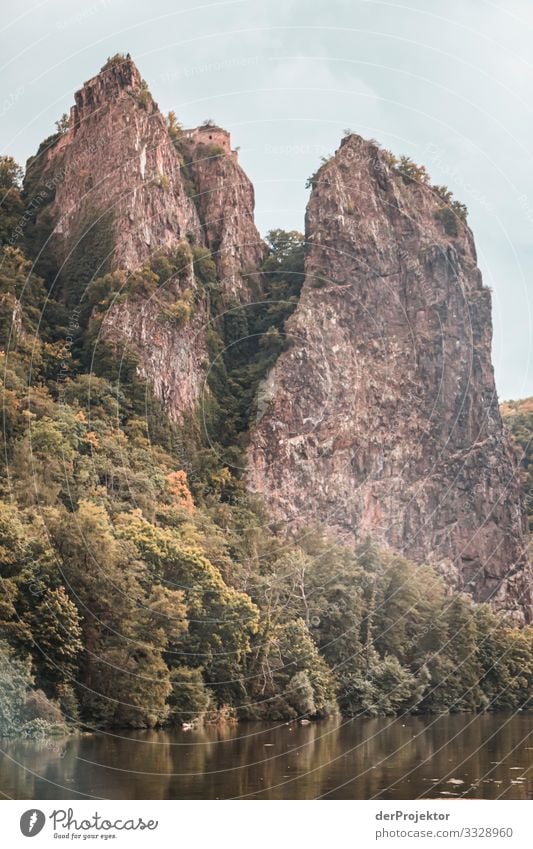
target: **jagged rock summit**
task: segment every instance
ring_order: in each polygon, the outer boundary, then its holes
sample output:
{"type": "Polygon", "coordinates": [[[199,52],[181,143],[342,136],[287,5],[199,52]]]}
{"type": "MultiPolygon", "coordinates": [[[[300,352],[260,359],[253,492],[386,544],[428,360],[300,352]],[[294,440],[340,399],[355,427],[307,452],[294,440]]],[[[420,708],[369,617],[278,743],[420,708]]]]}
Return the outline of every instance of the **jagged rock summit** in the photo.
{"type": "Polygon", "coordinates": [[[99,257],[105,266],[132,269],[140,265],[157,249],[172,247],[181,238],[188,237],[199,244],[202,240],[202,227],[193,201],[186,193],[179,160],[168,134],[166,123],[132,60],[116,56],[105,64],[99,74],[87,81],[75,95],[75,105],[71,108],[69,129],[28,163],[27,172],[31,179],[36,169],[41,177],[55,182],[55,196],[46,211],[53,225],[52,246],[60,261],[66,261],[77,240],[88,240],[88,231],[97,232],[101,221],[112,231],[107,255],[99,257]]]}
{"type": "Polygon", "coordinates": [[[173,143],[165,120],[133,61],[121,55],[108,60],[99,73],[76,92],[67,131],[46,145],[28,163],[27,172],[31,183],[49,182],[54,188],[52,201],[46,204],[46,214],[53,226],[52,245],[61,261],[65,261],[76,242],[90,229],[95,230],[105,218],[105,228],[112,230],[108,256],[100,258],[108,266],[131,269],[140,265],[157,250],[172,248],[181,239],[206,246],[212,251],[221,279],[233,295],[248,297],[242,274],[255,270],[265,253],[265,247],[254,224],[254,194],[252,185],[239,165],[236,151],[232,151],[229,132],[209,124],[183,133],[179,152],[173,143]]]}
{"type": "Polygon", "coordinates": [[[206,331],[210,318],[206,289],[198,281],[194,250],[203,248],[214,263],[223,303],[246,303],[257,290],[257,269],[266,251],[254,223],[254,191],[251,183],[239,164],[228,132],[209,123],[184,133],[176,124],[174,136],[131,58],[116,55],[76,93],[67,129],[43,143],[37,155],[28,162],[25,185],[27,196],[38,196],[45,185],[45,202],[37,206],[36,223],[46,237],[48,254],[53,257],[64,299],[73,307],[87,302],[87,292],[94,280],[111,271],[135,272],[159,253],[170,255],[179,249],[183,267],[155,293],[124,297],[121,291],[116,302],[106,303],[98,341],[113,345],[118,360],[129,351],[138,358],[140,374],[145,377],[176,420],[194,407],[204,390],[207,366],[206,331]],[[186,298],[195,302],[188,321],[162,320],[175,303],[189,309],[186,298]]]}
{"type": "MultiPolygon", "coordinates": [[[[500,417],[491,362],[491,302],[477,266],[474,241],[459,204],[415,174],[402,173],[386,151],[352,134],[314,177],[306,217],[305,281],[295,311],[285,326],[289,342],[260,388],[257,419],[248,437],[247,478],[249,489],[262,494],[272,515],[292,527],[319,522],[347,540],[368,535],[415,560],[435,564],[450,585],[511,614],[518,622],[531,619],[531,580],[526,523],[513,454],[500,417]]],[[[34,199],[34,226],[41,229],[66,303],[90,305],[90,320],[98,324],[98,342],[111,346],[117,360],[130,351],[136,355],[139,370],[177,421],[195,409],[205,390],[208,367],[208,329],[213,317],[213,287],[223,311],[261,298],[260,266],[266,251],[253,221],[254,189],[239,165],[227,131],[210,123],[186,132],[165,120],[130,57],[116,56],[76,93],[68,126],[45,143],[27,165],[25,195],[34,199]],[[182,265],[176,275],[153,274],[153,256],[179,254],[182,265]],[[110,272],[124,276],[122,289],[99,292],[92,281],[110,272]],[[205,258],[211,263],[211,279],[206,279],[205,258]]]]}
{"type": "Polygon", "coordinates": [[[491,361],[491,298],[478,270],[472,234],[462,217],[434,186],[398,173],[387,152],[355,135],[348,136],[334,156],[315,175],[306,217],[306,277],[297,309],[286,325],[290,347],[278,360],[261,389],[261,413],[252,431],[248,455],[249,488],[263,494],[273,514],[293,527],[314,521],[336,529],[343,538],[371,536],[416,561],[436,564],[449,585],[520,619],[531,617],[531,581],[526,524],[512,451],[500,417],[491,361]]]}

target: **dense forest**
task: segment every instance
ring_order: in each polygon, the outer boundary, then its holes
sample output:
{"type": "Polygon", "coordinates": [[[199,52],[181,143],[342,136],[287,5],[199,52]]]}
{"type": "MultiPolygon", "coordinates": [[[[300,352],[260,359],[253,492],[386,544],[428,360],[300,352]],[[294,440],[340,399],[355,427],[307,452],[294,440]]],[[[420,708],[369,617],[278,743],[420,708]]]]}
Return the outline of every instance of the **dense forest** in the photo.
{"type": "MultiPolygon", "coordinates": [[[[86,311],[72,310],[64,293],[79,284],[74,265],[67,269],[57,292],[43,258],[34,266],[43,235],[33,232],[21,186],[21,170],[11,158],[0,159],[0,279],[3,410],[0,522],[0,566],[3,591],[0,600],[0,734],[32,736],[78,728],[148,727],[193,721],[319,718],[341,711],[345,716],[516,708],[529,705],[533,675],[533,630],[515,629],[484,606],[445,591],[441,578],[429,567],[413,564],[364,538],[343,546],[331,540],[326,527],[308,527],[289,538],[267,516],[261,501],[246,491],[241,472],[249,422],[256,413],[257,386],[284,346],[283,325],[296,303],[303,278],[304,242],[300,233],[275,231],[268,235],[269,253],[262,269],[265,297],[255,311],[218,314],[216,269],[207,252],[180,243],[173,255],[157,254],[131,277],[123,297],[143,297],[181,270],[185,254],[193,260],[198,288],[209,290],[214,319],[209,341],[216,369],[210,369],[209,441],[198,416],[178,425],[170,421],[137,373],[134,355],[120,362],[98,338],[99,316],[123,279],[118,273],[105,274],[89,283],[86,311]]],[[[509,419],[519,445],[529,446],[529,414],[516,412],[509,419]]],[[[169,306],[163,320],[184,321],[192,302],[192,294],[169,306]]]]}

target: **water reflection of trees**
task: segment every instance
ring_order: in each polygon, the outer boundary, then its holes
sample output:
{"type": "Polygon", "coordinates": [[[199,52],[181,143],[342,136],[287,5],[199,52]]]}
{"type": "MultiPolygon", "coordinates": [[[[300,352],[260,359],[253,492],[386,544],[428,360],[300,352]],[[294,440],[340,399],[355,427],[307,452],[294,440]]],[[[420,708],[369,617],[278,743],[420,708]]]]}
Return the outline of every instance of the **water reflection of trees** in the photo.
{"type": "Polygon", "coordinates": [[[81,798],[85,795],[106,798],[295,798],[401,798],[433,797],[452,792],[470,798],[533,798],[533,715],[525,713],[514,716],[499,714],[477,716],[464,714],[427,717],[356,719],[346,723],[334,720],[303,726],[293,724],[276,727],[254,723],[210,728],[184,733],[178,730],[129,733],[125,736],[100,734],[68,738],[65,742],[39,743],[32,741],[5,744],[0,777],[0,790],[11,798],[81,798]]]}

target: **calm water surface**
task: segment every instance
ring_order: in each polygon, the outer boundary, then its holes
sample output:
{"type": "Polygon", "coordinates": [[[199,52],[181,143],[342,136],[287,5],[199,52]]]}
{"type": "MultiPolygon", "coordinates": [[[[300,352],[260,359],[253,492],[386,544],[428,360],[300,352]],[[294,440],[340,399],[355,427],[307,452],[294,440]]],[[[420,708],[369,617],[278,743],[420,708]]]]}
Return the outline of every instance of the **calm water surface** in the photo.
{"type": "Polygon", "coordinates": [[[305,726],[261,723],[186,732],[180,730],[89,735],[44,743],[1,741],[0,791],[6,798],[96,798],[213,799],[217,798],[308,799],[320,797],[336,799],[382,798],[387,799],[439,798],[533,798],[533,713],[509,714],[501,713],[492,715],[330,720],[305,726]]]}

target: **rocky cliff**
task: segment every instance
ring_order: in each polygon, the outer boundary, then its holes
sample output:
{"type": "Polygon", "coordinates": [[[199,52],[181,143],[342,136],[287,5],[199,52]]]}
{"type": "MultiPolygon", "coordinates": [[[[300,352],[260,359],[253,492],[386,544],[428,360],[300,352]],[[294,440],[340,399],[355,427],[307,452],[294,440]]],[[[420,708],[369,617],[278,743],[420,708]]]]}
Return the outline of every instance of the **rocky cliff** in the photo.
{"type": "MultiPolygon", "coordinates": [[[[422,172],[399,168],[389,154],[351,134],[315,176],[307,213],[305,282],[295,311],[285,326],[289,343],[261,387],[248,452],[248,485],[265,496],[272,514],[292,527],[315,521],[327,525],[344,538],[368,534],[415,560],[436,564],[450,585],[520,617],[531,615],[531,581],[525,521],[514,460],[499,413],[490,356],[491,340],[490,295],[477,268],[474,242],[462,210],[443,190],[429,185],[422,172]]],[[[97,340],[112,346],[117,359],[130,350],[137,356],[138,368],[176,420],[195,407],[204,389],[208,364],[207,327],[214,316],[209,284],[214,283],[220,309],[261,297],[260,266],[266,251],[253,222],[254,189],[239,165],[228,132],[209,122],[191,131],[170,130],[130,57],[114,57],[76,93],[68,126],[46,142],[28,164],[25,192],[37,229],[41,228],[66,303],[91,305],[88,321],[101,320],[97,340]],[[110,290],[92,283],[107,273],[110,290]]]]}
{"type": "Polygon", "coordinates": [[[342,537],[369,535],[415,560],[435,563],[449,584],[520,618],[531,616],[531,576],[528,558],[526,526],[513,455],[500,417],[491,362],[491,302],[477,266],[474,241],[460,208],[422,179],[399,173],[386,152],[352,134],[315,176],[306,218],[306,277],[299,303],[286,328],[290,343],[261,388],[261,412],[250,436],[248,480],[250,488],[263,494],[274,515],[294,526],[313,521],[335,528],[342,537]]]}
{"type": "MultiPolygon", "coordinates": [[[[224,146],[211,144],[204,127],[185,133],[175,144],[163,116],[130,57],[115,56],[76,93],[68,127],[44,143],[36,156],[28,162],[25,186],[27,198],[41,198],[33,207],[37,226],[42,228],[46,254],[53,257],[54,270],[66,301],[73,306],[86,302],[87,289],[96,278],[116,269],[131,272],[151,262],[155,254],[171,255],[180,247],[180,264],[190,247],[210,250],[217,268],[222,301],[247,300],[257,284],[256,271],[265,249],[253,222],[254,198],[252,185],[240,167],[226,131],[216,128],[226,142],[224,146]]],[[[124,297],[128,290],[127,277],[117,299],[106,299],[99,339],[113,345],[119,360],[126,349],[137,354],[140,374],[148,379],[175,419],[192,408],[202,391],[207,364],[205,329],[211,317],[205,286],[197,278],[194,255],[178,273],[166,278],[156,291],[124,297]],[[194,295],[194,307],[187,321],[161,321],[162,312],[185,295],[194,295]]]]}
{"type": "Polygon", "coordinates": [[[53,225],[52,247],[60,261],[66,261],[80,239],[88,241],[90,230],[94,231],[103,218],[110,229],[109,256],[100,256],[101,262],[113,267],[136,268],[158,249],[171,247],[181,238],[187,237],[196,242],[202,242],[201,227],[194,203],[185,192],[179,160],[168,134],[165,121],[132,60],[117,57],[111,60],[75,94],[75,105],[71,108],[69,129],[28,163],[27,173],[33,182],[37,170],[40,182],[54,184],[54,196],[46,211],[53,225]]]}
{"type": "Polygon", "coordinates": [[[219,279],[225,291],[238,301],[248,301],[261,291],[257,270],[265,256],[265,246],[259,235],[254,222],[254,210],[255,202],[253,185],[237,161],[237,152],[231,149],[229,133],[223,129],[207,124],[188,134],[187,154],[188,168],[195,186],[194,198],[202,224],[205,241],[215,260],[219,279]]]}

